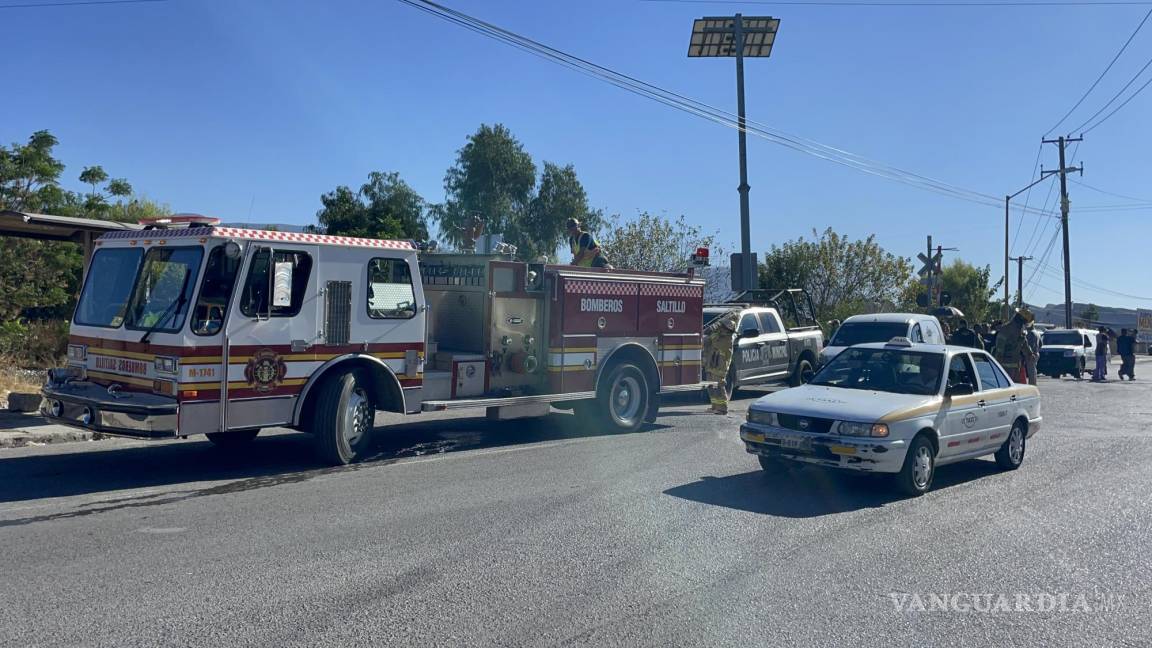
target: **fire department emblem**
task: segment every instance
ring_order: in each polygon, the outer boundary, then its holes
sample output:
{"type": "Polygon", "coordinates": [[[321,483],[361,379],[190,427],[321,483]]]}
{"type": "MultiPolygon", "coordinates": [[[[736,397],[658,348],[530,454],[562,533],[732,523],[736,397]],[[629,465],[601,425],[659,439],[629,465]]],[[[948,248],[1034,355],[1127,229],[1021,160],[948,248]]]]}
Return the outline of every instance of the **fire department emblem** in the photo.
{"type": "Polygon", "coordinates": [[[244,371],[246,382],[259,392],[265,392],[270,391],[276,387],[284,380],[287,369],[285,362],[277,353],[269,349],[262,349],[249,359],[244,371]]]}

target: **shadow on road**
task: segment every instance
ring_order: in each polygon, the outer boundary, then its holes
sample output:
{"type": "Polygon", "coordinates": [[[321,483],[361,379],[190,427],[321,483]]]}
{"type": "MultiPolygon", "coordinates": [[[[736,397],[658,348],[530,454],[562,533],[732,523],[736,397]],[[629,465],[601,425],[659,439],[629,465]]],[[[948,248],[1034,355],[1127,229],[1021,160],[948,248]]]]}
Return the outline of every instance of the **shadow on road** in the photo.
{"type": "MultiPolygon", "coordinates": [[[[698,481],[667,489],[664,494],[701,503],[779,517],[806,518],[880,507],[905,498],[885,476],[847,473],[813,467],[803,467],[787,473],[770,475],[761,470],[724,477],[703,477],[698,481]]],[[[986,460],[974,460],[940,467],[934,480],[933,491],[939,491],[999,472],[994,463],[986,460]]]]}
{"type": "Polygon", "coordinates": [[[50,425],[47,420],[34,414],[8,412],[4,411],[0,411],[0,430],[11,430],[26,429],[50,425]]]}
{"type": "MultiPolygon", "coordinates": [[[[377,427],[374,450],[366,461],[343,467],[318,466],[311,436],[304,434],[276,434],[258,437],[251,446],[236,451],[217,448],[203,438],[129,446],[112,446],[103,450],[45,454],[0,458],[0,503],[208,481],[240,480],[191,492],[197,496],[253,489],[306,480],[334,472],[359,470],[376,465],[384,465],[408,457],[608,435],[599,426],[583,424],[573,416],[555,413],[544,418],[515,421],[490,421],[482,417],[443,419],[377,427]]],[[[670,429],[659,423],[647,426],[640,434],[670,429]]]]}

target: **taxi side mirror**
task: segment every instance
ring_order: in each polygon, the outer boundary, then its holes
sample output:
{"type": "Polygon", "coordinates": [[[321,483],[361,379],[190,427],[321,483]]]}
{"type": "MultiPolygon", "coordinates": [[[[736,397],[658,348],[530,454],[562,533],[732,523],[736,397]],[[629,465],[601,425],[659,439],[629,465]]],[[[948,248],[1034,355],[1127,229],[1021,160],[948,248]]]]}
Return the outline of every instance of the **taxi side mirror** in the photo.
{"type": "Polygon", "coordinates": [[[961,384],[952,385],[948,387],[945,393],[946,396],[955,396],[970,395],[974,393],[974,386],[969,383],[959,383],[961,384]]]}

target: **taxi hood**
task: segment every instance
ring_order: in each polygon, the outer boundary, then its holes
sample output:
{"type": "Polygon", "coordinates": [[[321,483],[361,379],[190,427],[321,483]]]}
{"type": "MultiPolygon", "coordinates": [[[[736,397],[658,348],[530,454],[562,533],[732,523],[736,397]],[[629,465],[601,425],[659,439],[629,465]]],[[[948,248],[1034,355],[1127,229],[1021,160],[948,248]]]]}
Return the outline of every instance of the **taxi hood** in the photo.
{"type": "Polygon", "coordinates": [[[805,385],[773,393],[757,399],[749,408],[779,413],[786,413],[806,417],[867,422],[877,421],[888,415],[940,401],[942,397],[934,395],[902,394],[811,385],[805,385]]]}

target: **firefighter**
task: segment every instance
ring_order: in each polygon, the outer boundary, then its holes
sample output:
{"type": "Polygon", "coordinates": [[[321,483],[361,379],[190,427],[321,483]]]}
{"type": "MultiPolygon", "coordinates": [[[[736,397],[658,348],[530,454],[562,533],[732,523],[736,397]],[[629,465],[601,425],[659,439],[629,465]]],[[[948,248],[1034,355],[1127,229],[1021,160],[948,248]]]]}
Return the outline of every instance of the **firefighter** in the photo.
{"type": "Polygon", "coordinates": [[[598,243],[592,234],[583,230],[580,221],[574,218],[569,218],[566,224],[568,236],[568,241],[572,255],[571,265],[582,267],[610,267],[598,243]]]}
{"type": "Polygon", "coordinates": [[[1006,370],[1013,381],[1019,383],[1027,383],[1027,377],[1024,368],[1031,359],[1033,353],[1027,342],[1024,327],[1034,319],[1031,313],[1026,309],[1017,309],[1011,320],[1000,327],[996,334],[996,339],[993,351],[994,356],[1006,370]]]}
{"type": "Polygon", "coordinates": [[[708,386],[711,413],[727,415],[728,411],[727,380],[732,359],[736,326],[736,313],[732,312],[720,316],[706,328],[704,341],[705,379],[713,384],[708,386]]]}

